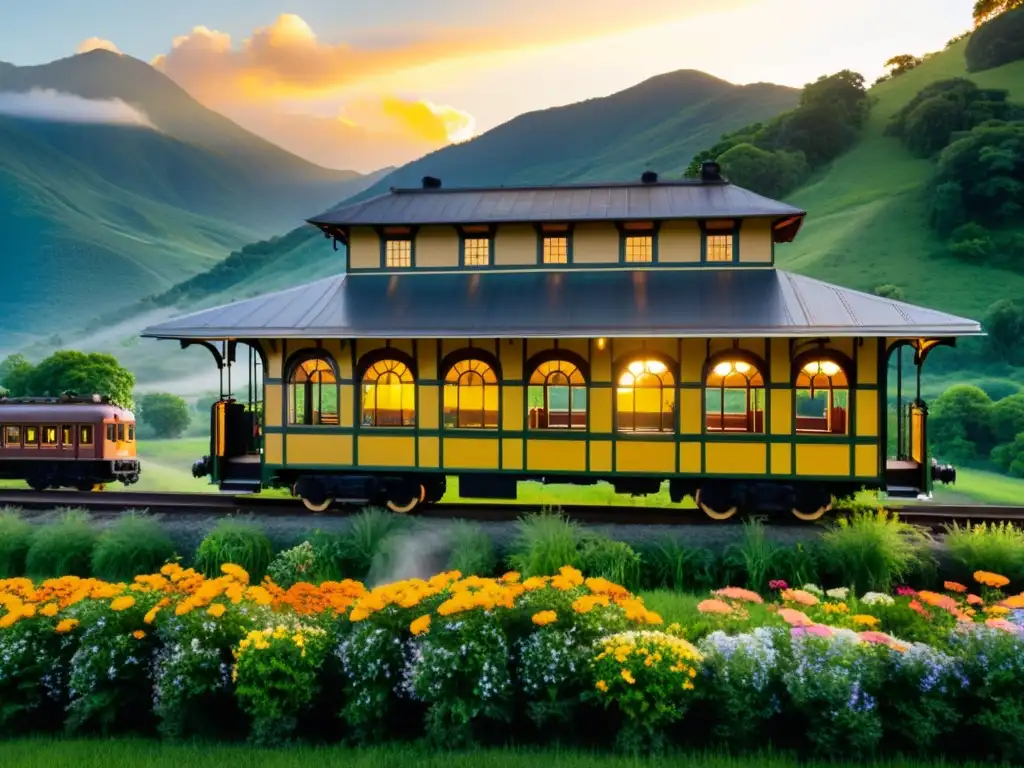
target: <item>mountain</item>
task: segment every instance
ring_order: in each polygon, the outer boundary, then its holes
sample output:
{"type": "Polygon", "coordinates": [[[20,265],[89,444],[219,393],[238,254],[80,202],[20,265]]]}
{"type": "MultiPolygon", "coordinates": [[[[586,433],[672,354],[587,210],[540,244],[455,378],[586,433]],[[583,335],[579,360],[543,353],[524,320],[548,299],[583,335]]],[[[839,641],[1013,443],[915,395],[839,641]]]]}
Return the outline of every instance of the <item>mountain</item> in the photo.
{"type": "Polygon", "coordinates": [[[172,81],[142,61],[105,51],[93,51],[40,66],[18,67],[0,62],[0,285],[0,317],[8,334],[2,346],[12,345],[11,333],[44,333],[76,326],[85,318],[126,305],[212,267],[234,248],[288,228],[299,218],[359,191],[378,177],[321,168],[291,154],[200,105],[172,81]]]}

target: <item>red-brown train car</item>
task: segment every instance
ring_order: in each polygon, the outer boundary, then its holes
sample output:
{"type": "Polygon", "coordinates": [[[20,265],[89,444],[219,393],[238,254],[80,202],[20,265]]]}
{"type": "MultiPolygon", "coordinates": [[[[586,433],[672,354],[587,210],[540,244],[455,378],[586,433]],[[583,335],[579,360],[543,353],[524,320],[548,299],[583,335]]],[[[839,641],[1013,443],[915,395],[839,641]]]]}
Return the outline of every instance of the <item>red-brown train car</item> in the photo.
{"type": "Polygon", "coordinates": [[[139,481],[140,467],[136,455],[135,418],[132,412],[110,403],[108,398],[95,395],[87,398],[68,396],[53,398],[0,398],[0,479],[24,480],[36,491],[62,487],[89,490],[96,486],[115,481],[130,485],[139,481]]]}

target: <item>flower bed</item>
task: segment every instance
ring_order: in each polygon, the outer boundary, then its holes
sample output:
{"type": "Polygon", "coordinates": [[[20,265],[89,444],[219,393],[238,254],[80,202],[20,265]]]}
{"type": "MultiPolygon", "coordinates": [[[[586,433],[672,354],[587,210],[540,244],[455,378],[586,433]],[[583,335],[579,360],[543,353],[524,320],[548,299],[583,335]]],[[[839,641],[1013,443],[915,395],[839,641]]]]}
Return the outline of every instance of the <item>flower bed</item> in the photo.
{"type": "Polygon", "coordinates": [[[735,587],[718,590],[698,605],[698,621],[670,625],[622,587],[566,567],[553,577],[484,579],[451,572],[367,589],[358,582],[299,583],[284,591],[269,580],[254,586],[242,569],[229,563],[215,580],[172,564],[126,585],[69,577],[34,584],[26,579],[0,580],[0,730],[12,733],[67,727],[70,731],[158,731],[168,737],[203,735],[226,739],[247,737],[256,743],[342,738],[359,743],[424,736],[440,744],[558,739],[639,750],[668,744],[791,747],[828,755],[894,750],[1024,758],[1024,631],[1019,627],[1024,595],[1006,597],[1003,577],[978,571],[975,591],[949,581],[944,592],[852,593],[773,583],[773,598],[735,587]]]}

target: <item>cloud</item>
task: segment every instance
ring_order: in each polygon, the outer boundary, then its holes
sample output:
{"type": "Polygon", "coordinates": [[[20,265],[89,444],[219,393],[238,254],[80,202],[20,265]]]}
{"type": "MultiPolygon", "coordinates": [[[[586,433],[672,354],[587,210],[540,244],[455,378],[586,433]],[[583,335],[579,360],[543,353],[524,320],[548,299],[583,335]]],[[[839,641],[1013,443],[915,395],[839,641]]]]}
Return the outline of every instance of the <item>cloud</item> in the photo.
{"type": "Polygon", "coordinates": [[[363,99],[355,101],[346,106],[339,117],[343,120],[374,130],[399,133],[410,138],[439,146],[451,141],[463,140],[472,137],[475,127],[475,119],[467,112],[448,105],[437,105],[425,99],[411,100],[395,96],[385,96],[378,99],[363,99]]]}
{"type": "Polygon", "coordinates": [[[55,122],[130,125],[153,128],[152,124],[143,112],[119,99],[100,100],[87,98],[50,89],[33,89],[27,92],[0,92],[0,114],[55,122]]]}
{"type": "Polygon", "coordinates": [[[118,54],[122,53],[114,43],[106,39],[95,37],[89,37],[81,42],[76,49],[76,53],[86,53],[95,50],[106,50],[118,54]]]}

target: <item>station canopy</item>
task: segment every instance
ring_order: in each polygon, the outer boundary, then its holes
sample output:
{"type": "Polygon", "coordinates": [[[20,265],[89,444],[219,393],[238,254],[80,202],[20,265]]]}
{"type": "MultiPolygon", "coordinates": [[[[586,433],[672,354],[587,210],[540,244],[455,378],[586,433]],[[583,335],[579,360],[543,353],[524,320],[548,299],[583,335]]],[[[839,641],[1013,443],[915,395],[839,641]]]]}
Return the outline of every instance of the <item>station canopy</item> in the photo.
{"type": "Polygon", "coordinates": [[[581,270],[559,271],[338,275],[297,287],[187,314],[143,330],[143,337],[205,340],[295,338],[426,338],[825,337],[953,337],[982,335],[981,325],[972,320],[849,289],[776,269],[735,269],[581,270]]]}

